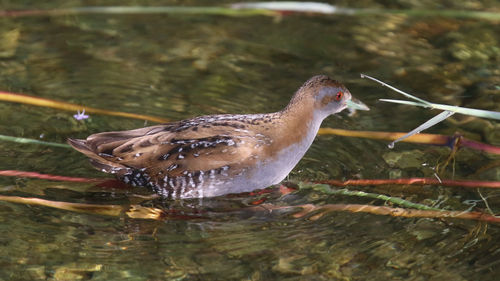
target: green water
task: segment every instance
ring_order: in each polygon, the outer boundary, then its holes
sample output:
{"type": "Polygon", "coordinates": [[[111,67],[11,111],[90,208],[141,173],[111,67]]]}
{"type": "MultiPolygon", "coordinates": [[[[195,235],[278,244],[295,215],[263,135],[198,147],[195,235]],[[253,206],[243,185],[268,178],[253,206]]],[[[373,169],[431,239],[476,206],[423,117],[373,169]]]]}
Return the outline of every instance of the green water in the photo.
{"type": "MultiPolygon", "coordinates": [[[[438,113],[423,109],[377,102],[379,98],[399,98],[396,94],[359,76],[363,72],[432,102],[500,111],[500,26],[497,21],[435,17],[412,17],[399,15],[339,16],[303,15],[232,17],[209,15],[130,15],[73,15],[0,18],[0,90],[21,93],[111,110],[158,116],[178,120],[204,114],[271,112],[283,107],[297,88],[312,75],[326,74],[343,82],[356,97],[372,108],[370,112],[344,113],[328,118],[322,126],[346,129],[407,132],[438,113]]],[[[165,209],[177,209],[187,217],[160,221],[89,214],[0,201],[0,280],[497,280],[499,275],[500,231],[498,225],[458,219],[408,219],[362,213],[330,212],[317,220],[293,217],[291,211],[251,208],[260,195],[217,198],[182,202],[161,202],[139,198],[149,193],[138,189],[112,190],[87,184],[9,177],[0,177],[0,195],[35,197],[56,201],[129,206],[134,204],[165,209]],[[188,217],[201,213],[201,218],[188,217]]],[[[450,155],[449,148],[399,143],[392,151],[387,148],[387,142],[334,136],[320,136],[290,176],[289,181],[332,179],[434,177],[436,167],[450,155]]],[[[82,138],[96,132],[137,128],[153,123],[94,114],[82,123],[73,119],[75,113],[1,101],[0,106],[0,134],[63,143],[69,137],[82,138]]],[[[84,156],[68,149],[0,141],[0,170],[18,170],[78,177],[106,177],[91,167],[84,156]]],[[[498,191],[434,186],[366,186],[349,189],[401,197],[407,200],[446,209],[500,212],[500,200],[498,191]]],[[[463,148],[439,176],[447,179],[500,180],[499,157],[463,148]]],[[[392,9],[461,9],[500,12],[500,4],[496,1],[340,1],[334,4],[346,7],[392,9]]],[[[458,131],[468,138],[499,146],[500,142],[500,125],[495,121],[453,116],[427,132],[450,135],[458,131]]],[[[379,200],[328,194],[309,189],[283,196],[274,191],[265,202],[277,206],[293,206],[303,204],[390,204],[379,200]]],[[[27,9],[72,7],[88,5],[137,5],[140,1],[54,1],[42,4],[35,1],[0,1],[2,9],[27,9]]],[[[178,5],[177,1],[146,1],[141,5],[178,5]]],[[[186,5],[200,6],[213,5],[213,1],[186,1],[186,5]]]]}

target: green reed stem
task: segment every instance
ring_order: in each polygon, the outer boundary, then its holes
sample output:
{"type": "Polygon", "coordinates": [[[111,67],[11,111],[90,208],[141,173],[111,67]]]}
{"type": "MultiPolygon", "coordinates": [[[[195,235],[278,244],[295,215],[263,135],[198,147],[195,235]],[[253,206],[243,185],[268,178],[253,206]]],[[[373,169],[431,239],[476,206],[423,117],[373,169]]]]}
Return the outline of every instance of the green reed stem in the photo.
{"type": "Polygon", "coordinates": [[[345,189],[332,189],[329,185],[325,184],[313,184],[299,183],[299,189],[305,189],[307,188],[316,190],[326,194],[333,195],[341,195],[352,196],[365,197],[383,200],[395,204],[409,208],[423,210],[446,211],[441,209],[432,207],[425,205],[408,201],[398,197],[393,197],[381,194],[373,193],[369,193],[361,191],[356,191],[345,189]]]}
{"type": "Polygon", "coordinates": [[[14,142],[24,144],[34,144],[50,146],[57,147],[67,148],[71,148],[68,144],[64,144],[51,142],[42,141],[33,139],[24,138],[8,136],[4,135],[0,135],[0,140],[14,142]]]}

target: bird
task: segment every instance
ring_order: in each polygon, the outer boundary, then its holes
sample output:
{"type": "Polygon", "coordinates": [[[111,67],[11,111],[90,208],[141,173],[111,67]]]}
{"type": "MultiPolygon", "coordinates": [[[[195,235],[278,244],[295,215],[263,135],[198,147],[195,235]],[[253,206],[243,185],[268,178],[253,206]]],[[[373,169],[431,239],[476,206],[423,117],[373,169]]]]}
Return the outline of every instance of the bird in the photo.
{"type": "Polygon", "coordinates": [[[343,84],[324,75],[317,75],[306,81],[295,93],[286,107],[278,112],[259,114],[227,114],[200,116],[185,120],[124,131],[103,132],[90,135],[85,139],[76,139],[68,138],[68,142],[73,148],[87,156],[94,167],[106,173],[115,174],[118,179],[129,185],[146,187],[166,199],[179,199],[213,197],[236,193],[249,192],[278,184],[285,179],[310,147],[324,119],[347,108],[358,110],[369,110],[362,102],[353,100],[350,92],[343,84]]]}

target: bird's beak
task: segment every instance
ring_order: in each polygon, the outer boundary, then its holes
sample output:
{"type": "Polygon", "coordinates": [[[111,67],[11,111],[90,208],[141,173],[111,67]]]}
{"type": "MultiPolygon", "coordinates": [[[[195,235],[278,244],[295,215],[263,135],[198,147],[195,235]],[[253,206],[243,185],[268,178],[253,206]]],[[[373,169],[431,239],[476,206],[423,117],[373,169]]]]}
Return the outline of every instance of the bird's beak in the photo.
{"type": "Polygon", "coordinates": [[[347,100],[346,103],[348,109],[357,110],[363,110],[368,111],[369,109],[369,107],[365,105],[365,104],[360,101],[356,99],[350,99],[352,100],[347,100]]]}

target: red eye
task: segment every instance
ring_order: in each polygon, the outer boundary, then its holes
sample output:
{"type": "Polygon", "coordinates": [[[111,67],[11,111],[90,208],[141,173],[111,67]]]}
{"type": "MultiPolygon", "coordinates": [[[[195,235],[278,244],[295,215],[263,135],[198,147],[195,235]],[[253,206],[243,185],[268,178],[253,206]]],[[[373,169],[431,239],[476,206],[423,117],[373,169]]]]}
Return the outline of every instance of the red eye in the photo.
{"type": "Polygon", "coordinates": [[[340,101],[341,100],[343,96],[343,92],[339,91],[339,93],[338,91],[335,97],[335,100],[338,101],[340,101]]]}

